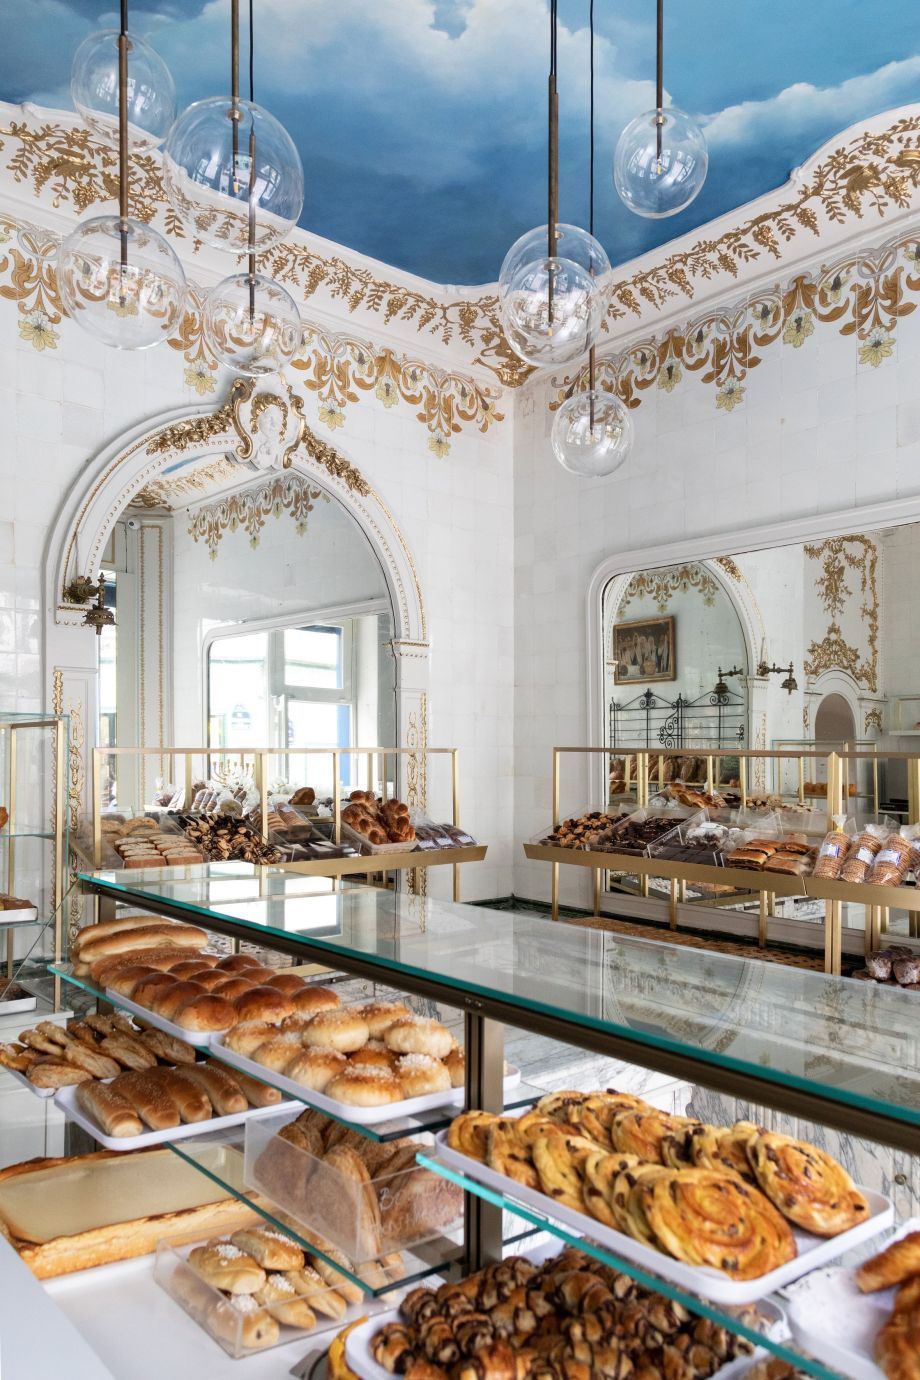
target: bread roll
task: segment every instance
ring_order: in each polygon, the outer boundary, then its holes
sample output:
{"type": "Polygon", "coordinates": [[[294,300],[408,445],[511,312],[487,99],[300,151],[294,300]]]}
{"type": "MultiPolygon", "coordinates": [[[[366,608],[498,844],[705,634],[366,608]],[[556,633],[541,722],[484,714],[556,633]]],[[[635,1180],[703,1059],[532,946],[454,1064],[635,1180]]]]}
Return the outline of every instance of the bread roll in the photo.
{"type": "Polygon", "coordinates": [[[256,985],[266,984],[270,978],[276,976],[278,970],[262,965],[250,967],[242,971],[241,975],[256,985]]]}
{"type": "Polygon", "coordinates": [[[316,1046],[309,1048],[300,1048],[283,1068],[284,1075],[306,1088],[321,1092],[325,1091],[331,1080],[344,1070],[348,1062],[345,1055],[329,1047],[316,1046]]]}
{"type": "MultiPolygon", "coordinates": [[[[235,1068],[232,1075],[235,1081],[251,1106],[256,1107],[274,1106],[282,1101],[282,1095],[280,1091],[235,1068]]],[[[208,1066],[223,1067],[209,1060],[208,1066]]]]}
{"type": "Polygon", "coordinates": [[[248,968],[262,966],[256,958],[249,954],[239,953],[229,955],[219,960],[216,966],[223,971],[230,973],[236,973],[244,971],[248,968]]]}
{"type": "Polygon", "coordinates": [[[352,1065],[359,1064],[395,1070],[399,1056],[387,1048],[383,1041],[373,1039],[349,1056],[349,1061],[352,1065]]]}
{"type": "Polygon", "coordinates": [[[188,1257],[188,1263],[202,1279],[216,1288],[232,1294],[252,1294],[264,1284],[266,1276],[264,1271],[255,1260],[228,1241],[215,1240],[191,1250],[188,1257]]]}
{"type": "Polygon", "coordinates": [[[236,1023],[237,1014],[232,1004],[214,993],[205,993],[194,998],[181,1008],[174,1018],[174,1024],[185,1030],[204,1033],[227,1030],[236,1023]]]}
{"type": "Polygon", "coordinates": [[[97,959],[90,964],[90,974],[94,983],[105,986],[114,976],[125,968],[134,964],[142,964],[158,971],[166,972],[181,962],[187,961],[190,955],[188,949],[164,946],[160,949],[138,950],[97,959]]]}
{"type": "Polygon", "coordinates": [[[265,980],[267,985],[276,989],[288,997],[292,997],[302,991],[305,986],[304,980],[299,975],[288,973],[279,973],[265,980]]]}
{"type": "Polygon", "coordinates": [[[157,970],[143,964],[135,964],[127,967],[110,980],[108,985],[112,991],[123,997],[132,998],[134,989],[143,978],[153,975],[157,970]]]}
{"type": "Polygon", "coordinates": [[[449,1091],[451,1087],[451,1079],[448,1070],[441,1061],[431,1056],[422,1054],[410,1054],[399,1057],[395,1071],[403,1090],[403,1095],[408,1098],[449,1091]]]}
{"type": "Polygon", "coordinates": [[[178,1125],[180,1121],[180,1115],[177,1107],[156,1076],[155,1070],[121,1074],[114,1085],[119,1093],[124,1096],[146,1125],[153,1130],[162,1130],[178,1125]]]}
{"type": "Polygon", "coordinates": [[[236,999],[252,989],[253,985],[249,980],[242,976],[228,976],[223,973],[223,981],[211,988],[212,992],[233,1003],[236,999]]]}
{"type": "Polygon", "coordinates": [[[106,1135],[120,1138],[140,1135],[143,1131],[143,1125],[127,1098],[114,1085],[96,1082],[88,1082],[77,1086],[76,1097],[77,1104],[98,1123],[106,1135]]]}
{"type": "Polygon", "coordinates": [[[250,1056],[254,1061],[275,1072],[282,1072],[302,1048],[302,1043],[295,1032],[276,1034],[258,1046],[250,1056]]]}
{"type": "Polygon", "coordinates": [[[323,1011],[315,1016],[303,1033],[303,1044],[308,1045],[319,1045],[328,1046],[345,1053],[353,1052],[366,1043],[369,1037],[368,1027],[361,1017],[348,1009],[323,1011]]]}
{"type": "Polygon", "coordinates": [[[157,992],[152,1001],[152,1010],[165,1019],[172,1021],[180,1009],[194,998],[204,994],[205,989],[196,983],[188,981],[184,982],[175,982],[157,992]]]}
{"type": "MultiPolygon", "coordinates": [[[[225,985],[234,979],[228,979],[227,974],[214,968],[204,968],[193,974],[186,975],[187,980],[196,981],[205,991],[215,991],[220,987],[225,985]]],[[[177,974],[178,970],[173,970],[173,975],[177,974]]]]}
{"type": "Polygon", "coordinates": [[[444,1058],[451,1050],[453,1041],[450,1033],[444,1025],[434,1019],[412,1016],[397,1020],[387,1028],[383,1038],[388,1047],[399,1053],[412,1053],[427,1054],[437,1058],[444,1058]]]}
{"type": "Polygon", "coordinates": [[[223,1044],[229,1049],[246,1057],[252,1057],[259,1046],[279,1033],[277,1026],[264,1021],[247,1021],[238,1023],[224,1035],[223,1044]]]}
{"type": "Polygon", "coordinates": [[[273,1227],[267,1225],[240,1229],[231,1236],[231,1242],[266,1270],[277,1270],[302,1269],[304,1265],[304,1252],[293,1240],[273,1227]]]}
{"type": "Polygon", "coordinates": [[[90,1081],[93,1076],[85,1070],[64,1062],[62,1058],[49,1056],[36,1058],[28,1065],[26,1076],[34,1086],[42,1089],[66,1087],[90,1081]]]}
{"type": "Polygon", "coordinates": [[[165,946],[196,949],[204,946],[208,937],[205,931],[196,926],[169,922],[159,922],[93,937],[92,942],[89,938],[80,946],[80,959],[91,963],[98,958],[118,955],[126,952],[161,948],[165,946]]]}
{"type": "Polygon", "coordinates": [[[185,1065],[175,1069],[159,1066],[154,1073],[165,1092],[174,1102],[184,1123],[195,1123],[209,1120],[217,1114],[204,1088],[196,1080],[184,1076],[193,1066],[185,1065]]]}
{"type": "Polygon", "coordinates": [[[465,1087],[465,1051],[458,1046],[449,1051],[447,1055],[443,1057],[443,1062],[448,1071],[452,1088],[465,1087]]]}
{"type": "Polygon", "coordinates": [[[342,1072],[332,1078],[324,1090],[326,1095],[347,1104],[361,1106],[378,1106],[401,1100],[405,1096],[400,1080],[390,1071],[382,1068],[349,1064],[342,1072]]]}
{"type": "Polygon", "coordinates": [[[269,986],[255,986],[238,997],[234,1002],[239,1020],[264,1020],[277,1025],[289,1015],[293,1014],[293,1008],[289,999],[281,992],[269,986]]]}
{"type": "Polygon", "coordinates": [[[176,965],[171,971],[176,978],[182,980],[197,978],[205,974],[210,974],[212,970],[209,966],[201,963],[197,957],[183,962],[176,965]]]}
{"type": "Polygon", "coordinates": [[[375,1039],[381,1037],[387,1028],[397,1020],[412,1016],[412,1010],[403,1002],[374,1001],[358,1007],[357,1011],[368,1026],[371,1038],[375,1039]]]}
{"type": "Polygon", "coordinates": [[[205,1325],[214,1336],[223,1338],[235,1347],[241,1345],[249,1350],[262,1349],[274,1346],[279,1339],[279,1323],[256,1300],[252,1294],[235,1294],[215,1304],[205,1320],[205,1325]]]}
{"type": "Polygon", "coordinates": [[[91,945],[100,939],[117,933],[139,928],[149,927],[155,920],[149,915],[135,915],[118,917],[86,926],[79,931],[72,945],[72,951],[75,956],[80,955],[84,945],[91,945]]]}
{"type": "Polygon", "coordinates": [[[191,1080],[207,1094],[218,1116],[233,1115],[246,1111],[248,1106],[247,1100],[238,1083],[230,1072],[215,1064],[203,1064],[197,1063],[175,1071],[175,1077],[185,1081],[191,1080]]]}
{"type": "Polygon", "coordinates": [[[332,1010],[341,1007],[341,1001],[338,995],[329,989],[318,985],[311,986],[307,985],[302,991],[291,995],[292,1003],[296,1012],[309,1014],[325,1010],[332,1010]]]}
{"type": "Polygon", "coordinates": [[[287,1277],[297,1294],[304,1298],[317,1313],[339,1320],[343,1318],[347,1310],[347,1305],[343,1296],[331,1288],[311,1266],[305,1266],[300,1270],[287,1272],[287,1277]]]}
{"type": "Polygon", "coordinates": [[[265,1285],[253,1296],[256,1302],[262,1305],[277,1322],[300,1329],[309,1330],[316,1326],[316,1316],[305,1299],[299,1296],[293,1283],[282,1273],[270,1273],[265,1285]]]}
{"type": "Polygon", "coordinates": [[[164,992],[166,988],[175,985],[176,981],[169,972],[155,972],[148,977],[141,979],[134,987],[130,999],[142,1006],[151,1007],[154,1000],[158,993],[164,992]]]}

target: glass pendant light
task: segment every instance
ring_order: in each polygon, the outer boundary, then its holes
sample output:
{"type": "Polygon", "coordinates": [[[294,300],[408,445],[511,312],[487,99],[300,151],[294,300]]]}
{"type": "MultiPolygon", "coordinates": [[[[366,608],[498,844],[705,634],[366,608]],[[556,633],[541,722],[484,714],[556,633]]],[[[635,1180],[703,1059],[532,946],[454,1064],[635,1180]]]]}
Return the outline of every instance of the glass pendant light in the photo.
{"type": "MultiPolygon", "coordinates": [[[[230,97],[213,97],[193,103],[177,118],[164,147],[164,183],[171,204],[193,237],[211,246],[247,254],[250,244],[249,204],[254,201],[258,217],[257,250],[262,251],[285,238],[298,221],[304,201],[304,173],[299,153],[283,124],[253,100],[239,99],[239,0],[231,0],[232,51],[230,97]],[[256,134],[257,162],[251,169],[247,155],[240,151],[240,133],[247,128],[256,134]]],[[[250,48],[250,92],[253,84],[250,48]]]]}
{"type": "MultiPolygon", "coordinates": [[[[226,277],[209,293],[205,310],[205,330],[209,346],[219,362],[240,375],[259,376],[281,371],[291,360],[300,344],[302,332],[298,308],[292,296],[277,282],[257,273],[257,249],[260,245],[258,209],[259,169],[263,165],[258,140],[259,124],[250,117],[248,132],[248,154],[242,159],[239,149],[239,120],[232,121],[237,162],[231,168],[234,179],[246,177],[246,245],[248,261],[246,270],[226,277]]],[[[238,101],[238,0],[232,0],[232,84],[235,112],[259,110],[254,101],[254,32],[252,0],[249,6],[250,65],[249,69],[250,101],[238,101]]]]}
{"type": "Polygon", "coordinates": [[[704,184],[708,167],[708,149],[702,130],[686,113],[676,107],[664,107],[663,88],[663,0],[657,2],[656,108],[639,115],[624,128],[617,143],[614,160],[614,180],[617,192],[626,206],[635,213],[647,218],[665,218],[678,213],[694,200],[704,184]]]}
{"type": "MultiPolygon", "coordinates": [[[[592,342],[589,352],[587,391],[572,391],[555,414],[551,436],[553,451],[560,465],[569,472],[585,478],[610,476],[623,465],[631,449],[633,430],[629,411],[615,394],[596,389],[596,347],[592,342]]],[[[586,238],[593,244],[594,216],[595,150],[594,127],[595,74],[594,51],[594,0],[589,1],[589,234],[586,238]]]]}
{"type": "Polygon", "coordinates": [[[548,224],[526,233],[508,250],[499,277],[499,308],[507,341],[521,359],[538,367],[570,364],[585,354],[600,332],[605,306],[604,276],[611,270],[606,255],[594,237],[574,226],[558,224],[558,191],[557,0],[550,0],[551,41],[548,98],[549,134],[548,224]]]}
{"type": "Polygon", "coordinates": [[[130,47],[127,0],[121,0],[121,28],[119,34],[119,214],[98,216],[83,221],[62,241],[58,253],[58,281],[62,299],[70,317],[83,329],[106,344],[119,349],[145,349],[167,339],[180,323],[187,286],[181,263],[169,243],[155,229],[128,215],[129,140],[128,135],[128,67],[130,47]]]}
{"type": "MultiPolygon", "coordinates": [[[[77,48],[72,65],[71,92],[74,105],[83,120],[100,139],[114,144],[119,138],[119,30],[107,30],[90,34],[77,48]]],[[[135,151],[144,151],[159,146],[167,136],[175,118],[175,86],[169,69],[156,50],[142,39],[130,37],[128,47],[127,110],[129,146],[135,151]]]]}

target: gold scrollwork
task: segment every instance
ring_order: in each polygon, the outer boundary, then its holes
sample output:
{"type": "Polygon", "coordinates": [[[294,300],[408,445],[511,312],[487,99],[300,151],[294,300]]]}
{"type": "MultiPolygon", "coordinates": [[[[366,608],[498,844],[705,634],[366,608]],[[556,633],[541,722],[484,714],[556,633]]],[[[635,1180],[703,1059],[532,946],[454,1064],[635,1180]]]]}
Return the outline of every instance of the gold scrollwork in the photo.
{"type": "Polygon", "coordinates": [[[199,508],[191,516],[188,532],[195,542],[204,541],[209,548],[211,559],[216,559],[219,544],[225,534],[242,529],[248,533],[252,548],[258,547],[263,529],[269,517],[279,518],[287,512],[294,521],[297,534],[302,537],[307,531],[309,514],[318,500],[329,500],[323,490],[312,486],[297,474],[286,474],[199,508]]]}
{"type": "Polygon", "coordinates": [[[705,606],[712,607],[719,589],[718,582],[697,562],[659,570],[638,572],[630,579],[619,607],[622,612],[633,600],[649,597],[654,601],[659,612],[665,613],[671,598],[678,593],[698,592],[702,598],[705,606]]]}
{"type": "Polygon", "coordinates": [[[878,649],[879,617],[877,583],[878,552],[874,543],[864,535],[853,534],[804,545],[806,557],[821,563],[821,573],[815,581],[816,590],[829,621],[824,637],[810,643],[804,669],[807,676],[816,677],[829,670],[841,670],[851,675],[857,684],[873,692],[878,690],[878,649]],[[859,615],[865,628],[867,648],[866,653],[846,641],[838,620],[843,615],[853,592],[845,582],[848,571],[859,579],[859,615]]]}

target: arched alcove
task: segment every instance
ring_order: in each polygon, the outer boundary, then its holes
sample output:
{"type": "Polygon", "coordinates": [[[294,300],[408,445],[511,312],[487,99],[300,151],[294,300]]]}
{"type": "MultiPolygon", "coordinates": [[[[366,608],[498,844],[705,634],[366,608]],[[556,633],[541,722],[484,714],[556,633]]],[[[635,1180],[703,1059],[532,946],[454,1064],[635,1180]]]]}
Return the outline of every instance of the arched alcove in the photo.
{"type": "Polygon", "coordinates": [[[825,695],[818,705],[814,720],[814,737],[817,742],[838,745],[853,743],[857,736],[856,720],[852,707],[844,696],[834,691],[825,695]]]}

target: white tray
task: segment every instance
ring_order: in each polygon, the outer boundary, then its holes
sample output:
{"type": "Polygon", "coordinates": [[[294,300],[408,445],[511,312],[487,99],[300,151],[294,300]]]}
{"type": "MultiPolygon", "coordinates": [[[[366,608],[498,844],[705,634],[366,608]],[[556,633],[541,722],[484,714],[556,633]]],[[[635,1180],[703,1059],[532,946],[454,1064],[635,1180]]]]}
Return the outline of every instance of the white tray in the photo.
{"type": "Polygon", "coordinates": [[[2,1066],[0,1066],[0,1072],[8,1073],[25,1087],[35,1096],[42,1099],[46,1099],[53,1096],[58,1089],[50,1088],[44,1089],[36,1087],[22,1072],[2,1066]]]}
{"type": "MultiPolygon", "coordinates": [[[[25,997],[6,1000],[0,996],[0,1016],[33,1010],[37,1008],[37,995],[27,992],[25,997]]],[[[19,982],[17,985],[22,986],[19,982]]]]}
{"type": "MultiPolygon", "coordinates": [[[[370,1318],[352,1330],[345,1339],[345,1356],[348,1367],[362,1380],[393,1380],[392,1374],[374,1360],[371,1350],[371,1340],[384,1325],[399,1320],[399,1311],[394,1309],[370,1318]]],[[[734,1380],[745,1375],[752,1365],[770,1354],[765,1348],[756,1348],[752,1354],[738,1358],[713,1373],[711,1380],[734,1380]]]]}
{"type": "Polygon", "coordinates": [[[640,1242],[584,1214],[557,1203],[541,1192],[530,1189],[476,1161],[451,1149],[447,1144],[447,1131],[436,1135],[437,1156],[445,1163],[477,1182],[534,1209],[545,1217],[555,1219],[569,1228],[682,1288],[718,1303],[732,1306],[753,1303],[814,1269],[835,1259],[846,1251],[886,1229],[893,1222],[893,1206],[888,1199],[868,1189],[862,1189],[871,1209],[868,1219],[833,1238],[824,1238],[792,1228],[798,1252],[794,1259],[760,1277],[749,1280],[736,1280],[710,1267],[690,1266],[640,1242]]]}
{"type": "Polygon", "coordinates": [[[215,1032],[200,1032],[188,1031],[129,998],[125,997],[106,987],[105,991],[107,999],[114,1005],[127,1010],[139,1017],[147,1024],[155,1027],[198,1048],[208,1048],[215,1037],[215,1032]]]}
{"type": "Polygon", "coordinates": [[[0,911],[0,926],[5,927],[20,924],[30,924],[36,922],[38,914],[38,910],[36,906],[0,911]]]}
{"type": "MultiPolygon", "coordinates": [[[[800,1281],[789,1291],[789,1324],[796,1342],[822,1362],[855,1380],[885,1380],[883,1372],[873,1359],[874,1342],[878,1331],[891,1315],[897,1290],[892,1288],[869,1294],[861,1293],[855,1282],[855,1268],[831,1268],[817,1271],[800,1281]]],[[[904,1222],[885,1245],[920,1228],[920,1216],[904,1222]]]]}
{"type": "MultiPolygon", "coordinates": [[[[412,1115],[440,1107],[462,1107],[464,1099],[464,1088],[419,1096],[373,1107],[362,1107],[348,1104],[306,1087],[225,1046],[221,1036],[214,1036],[211,1045],[211,1053],[223,1062],[289,1094],[302,1103],[358,1125],[371,1126],[400,1117],[412,1115]]],[[[504,1089],[507,1093],[521,1082],[521,1070],[510,1066],[504,1081],[504,1089]]]]}
{"type": "Polygon", "coordinates": [[[54,1100],[66,1117],[84,1129],[104,1148],[115,1151],[130,1151],[218,1131],[241,1124],[248,1120],[284,1110],[284,1103],[262,1108],[250,1107],[244,1112],[214,1118],[204,1121],[185,1123],[159,1130],[149,1130],[132,1137],[112,1137],[106,1135],[96,1121],[76,1103],[76,1086],[56,1090],[54,1100]]]}

